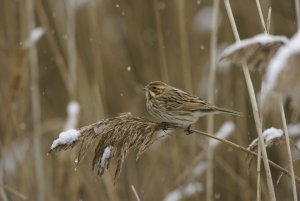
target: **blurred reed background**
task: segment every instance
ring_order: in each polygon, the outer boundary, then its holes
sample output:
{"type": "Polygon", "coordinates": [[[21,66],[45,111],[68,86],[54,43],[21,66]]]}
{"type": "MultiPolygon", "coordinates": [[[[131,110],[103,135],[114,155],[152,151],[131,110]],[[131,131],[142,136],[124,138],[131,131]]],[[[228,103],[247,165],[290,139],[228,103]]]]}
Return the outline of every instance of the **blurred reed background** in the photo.
{"type": "MultiPolygon", "coordinates": [[[[210,41],[212,29],[212,1],[204,0],[151,0],[147,1],[131,0],[53,0],[49,1],[35,0],[16,1],[1,0],[0,17],[0,90],[1,116],[0,139],[0,196],[2,200],[89,200],[136,200],[130,186],[134,186],[141,200],[163,200],[173,190],[193,182],[197,183],[197,193],[183,198],[181,200],[205,200],[205,186],[206,142],[203,137],[177,132],[162,141],[158,142],[137,161],[134,154],[130,154],[124,164],[120,177],[114,186],[113,179],[113,171],[108,170],[102,178],[98,177],[91,170],[91,157],[87,156],[78,168],[74,170],[75,151],[46,156],[52,142],[64,128],[67,120],[67,104],[74,99],[80,103],[80,111],[77,128],[123,112],[130,112],[135,115],[151,118],[146,111],[143,86],[154,80],[161,80],[207,99],[208,77],[210,65],[210,41]],[[46,33],[36,44],[26,49],[24,45],[35,27],[42,27],[46,33]],[[199,167],[204,167],[203,172],[199,172],[199,167]],[[22,194],[13,193],[13,189],[22,194]],[[198,166],[198,174],[194,173],[198,166]]],[[[225,121],[230,120],[234,122],[235,128],[229,139],[243,146],[247,146],[251,140],[257,136],[249,98],[241,68],[223,63],[217,63],[215,86],[215,103],[220,106],[243,112],[244,117],[235,117],[224,115],[214,116],[214,129],[216,133],[225,121]]],[[[214,149],[213,178],[213,200],[239,200],[248,201],[256,199],[256,166],[248,168],[244,154],[229,148],[225,145],[220,145],[214,149]]],[[[261,5],[266,20],[269,7],[272,7],[271,34],[291,36],[297,31],[294,1],[278,0],[262,0],[261,5]]],[[[263,32],[254,0],[232,0],[231,4],[241,38],[246,38],[263,32]]],[[[221,0],[218,20],[217,53],[235,41],[224,6],[221,0]]],[[[284,176],[275,188],[277,200],[292,200],[292,192],[289,178],[284,176]]],[[[270,158],[284,167],[288,165],[285,147],[279,146],[268,152],[270,158]]],[[[264,118],[264,128],[271,126],[281,127],[280,112],[276,110],[264,118]]],[[[258,72],[251,73],[256,93],[260,91],[261,79],[258,72]]],[[[268,201],[268,191],[264,176],[262,176],[262,196],[268,201]]],[[[207,130],[207,121],[203,117],[196,126],[201,130],[207,130]]],[[[291,113],[287,107],[288,123],[296,123],[299,119],[295,115],[291,119],[291,113]]],[[[299,163],[294,162],[295,175],[300,175],[299,163]]],[[[274,181],[279,177],[279,171],[272,171],[274,181]]]]}

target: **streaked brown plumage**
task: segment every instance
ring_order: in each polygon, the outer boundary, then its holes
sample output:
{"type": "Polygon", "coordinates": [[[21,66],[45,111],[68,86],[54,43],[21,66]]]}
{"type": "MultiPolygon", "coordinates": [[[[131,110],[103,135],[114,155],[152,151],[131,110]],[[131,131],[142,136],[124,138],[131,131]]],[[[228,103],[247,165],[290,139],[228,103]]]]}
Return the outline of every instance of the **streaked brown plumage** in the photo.
{"type": "Polygon", "coordinates": [[[199,117],[211,114],[226,113],[236,115],[241,115],[240,113],[235,111],[226,109],[224,108],[220,108],[203,100],[184,91],[168,85],[160,81],[153,81],[148,84],[145,88],[146,102],[147,109],[150,114],[155,117],[161,121],[169,123],[174,123],[180,126],[185,127],[189,126],[197,121],[199,117]]]}

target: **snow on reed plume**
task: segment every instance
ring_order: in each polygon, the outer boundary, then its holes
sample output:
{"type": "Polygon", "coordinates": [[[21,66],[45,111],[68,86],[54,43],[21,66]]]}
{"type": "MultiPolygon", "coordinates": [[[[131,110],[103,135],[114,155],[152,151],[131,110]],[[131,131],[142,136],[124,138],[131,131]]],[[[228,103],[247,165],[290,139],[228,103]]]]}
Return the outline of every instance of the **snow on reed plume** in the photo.
{"type": "Polygon", "coordinates": [[[270,103],[276,103],[281,98],[285,99],[290,97],[291,101],[291,105],[294,110],[299,110],[300,98],[300,94],[298,93],[300,90],[300,82],[299,84],[300,70],[299,66],[300,60],[300,31],[298,31],[290,40],[289,42],[280,48],[271,60],[268,65],[265,77],[265,88],[261,91],[262,105],[263,109],[266,110],[269,108],[270,103]]]}
{"type": "Polygon", "coordinates": [[[288,42],[287,38],[283,36],[276,36],[265,34],[259,34],[247,39],[242,40],[231,45],[225,49],[221,55],[220,60],[226,60],[238,64],[246,64],[250,70],[255,70],[264,71],[269,62],[272,57],[280,47],[288,42]]]}
{"type": "Polygon", "coordinates": [[[94,150],[94,155],[92,165],[93,170],[95,170],[100,177],[109,166],[111,159],[116,160],[115,181],[119,176],[123,163],[130,149],[137,150],[137,158],[152,144],[157,140],[164,136],[162,133],[168,134],[168,129],[172,129],[172,126],[164,123],[155,123],[144,118],[132,116],[130,113],[124,113],[119,116],[105,119],[93,124],[81,128],[77,130],[71,130],[65,131],[60,134],[58,139],[54,140],[49,152],[50,153],[70,149],[78,145],[79,149],[78,157],[75,162],[79,164],[83,157],[84,157],[88,150],[94,150]]]}
{"type": "MultiPolygon", "coordinates": [[[[281,129],[277,129],[277,128],[272,127],[267,129],[263,132],[264,143],[267,148],[269,148],[273,146],[273,145],[277,145],[284,141],[284,133],[281,129]]],[[[257,152],[258,148],[258,138],[256,138],[249,144],[248,149],[248,150],[252,151],[257,152]]],[[[246,159],[249,163],[250,166],[253,157],[252,155],[247,155],[246,159]]]]}

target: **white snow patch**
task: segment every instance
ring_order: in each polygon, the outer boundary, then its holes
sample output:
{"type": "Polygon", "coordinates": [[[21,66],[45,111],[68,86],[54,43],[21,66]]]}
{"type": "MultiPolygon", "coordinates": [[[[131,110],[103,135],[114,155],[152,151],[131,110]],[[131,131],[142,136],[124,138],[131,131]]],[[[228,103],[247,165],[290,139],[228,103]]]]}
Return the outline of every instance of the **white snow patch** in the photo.
{"type": "Polygon", "coordinates": [[[186,198],[190,197],[197,193],[199,193],[203,191],[203,186],[201,183],[197,182],[192,182],[194,183],[189,183],[182,186],[168,193],[163,200],[164,201],[178,201],[183,199],[186,198]]]}
{"type": "Polygon", "coordinates": [[[265,140],[266,146],[267,146],[274,140],[282,137],[284,133],[281,129],[277,129],[277,128],[272,127],[268,129],[266,129],[263,133],[263,137],[265,140]]]}
{"type": "Polygon", "coordinates": [[[25,48],[29,48],[31,47],[44,35],[45,31],[42,27],[36,27],[38,28],[34,28],[31,32],[28,39],[25,41],[24,46],[25,48]]]}
{"type": "MultiPolygon", "coordinates": [[[[263,138],[265,143],[265,147],[270,147],[273,143],[274,142],[282,137],[283,137],[284,133],[281,129],[277,129],[277,128],[272,127],[265,130],[264,130],[263,134],[263,138]]],[[[250,150],[257,146],[258,146],[259,140],[258,138],[255,138],[249,145],[248,147],[250,150]]]]}
{"type": "Polygon", "coordinates": [[[289,42],[280,48],[270,61],[268,66],[267,69],[265,79],[265,90],[263,90],[261,95],[262,97],[262,102],[264,102],[269,94],[273,89],[274,88],[280,73],[286,66],[287,62],[292,55],[299,54],[300,52],[300,31],[298,31],[289,41],[289,42]]]}
{"type": "MultiPolygon", "coordinates": [[[[227,138],[231,135],[235,128],[235,124],[231,121],[228,121],[224,123],[219,130],[215,135],[220,138],[226,139],[227,138]]],[[[220,143],[220,142],[214,139],[210,139],[210,142],[209,140],[210,145],[213,149],[217,147],[220,143]]]]}
{"type": "Polygon", "coordinates": [[[109,146],[105,148],[104,151],[103,155],[102,156],[100,164],[102,168],[106,168],[108,163],[108,159],[110,158],[112,149],[112,146],[109,146]]]}
{"type": "Polygon", "coordinates": [[[71,101],[68,103],[67,110],[67,115],[68,113],[67,121],[65,125],[64,130],[67,130],[76,128],[78,121],[78,117],[80,110],[80,104],[76,101],[71,101]]]}
{"type": "Polygon", "coordinates": [[[253,44],[258,43],[262,44],[266,44],[274,42],[281,42],[286,43],[288,42],[288,38],[284,36],[277,36],[266,34],[258,34],[253,37],[245,39],[242,40],[231,45],[224,50],[222,54],[222,57],[229,55],[238,50],[246,47],[253,44]]]}
{"type": "Polygon", "coordinates": [[[298,124],[289,124],[288,127],[289,136],[291,136],[295,137],[300,135],[300,123],[296,123],[298,124]]]}
{"type": "Polygon", "coordinates": [[[55,148],[59,145],[67,144],[68,145],[72,143],[78,139],[80,135],[80,131],[73,129],[69,129],[71,130],[64,131],[59,134],[59,138],[53,141],[52,145],[51,145],[50,149],[54,149],[55,148]]]}

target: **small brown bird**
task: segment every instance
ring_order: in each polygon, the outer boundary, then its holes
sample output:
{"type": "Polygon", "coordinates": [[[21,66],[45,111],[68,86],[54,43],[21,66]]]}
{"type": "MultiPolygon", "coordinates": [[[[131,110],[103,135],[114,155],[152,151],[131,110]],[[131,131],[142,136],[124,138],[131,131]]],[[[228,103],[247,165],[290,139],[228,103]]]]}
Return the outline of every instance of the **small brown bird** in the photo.
{"type": "Polygon", "coordinates": [[[145,88],[146,102],[147,109],[150,114],[161,121],[168,123],[172,123],[182,127],[188,127],[190,130],[190,125],[196,122],[200,117],[205,116],[211,114],[226,113],[236,115],[241,115],[241,113],[231,110],[223,108],[220,108],[203,100],[184,91],[168,85],[160,81],[153,81],[148,84],[145,88]]]}

